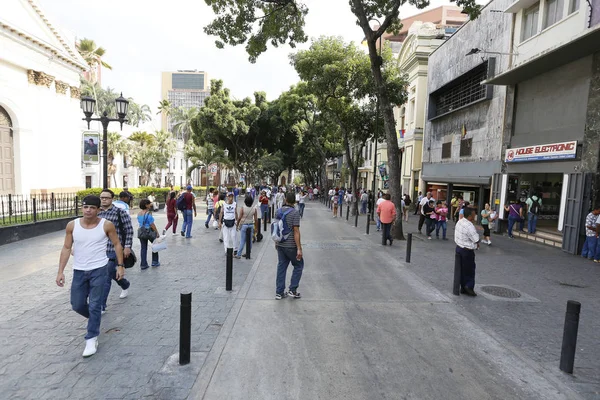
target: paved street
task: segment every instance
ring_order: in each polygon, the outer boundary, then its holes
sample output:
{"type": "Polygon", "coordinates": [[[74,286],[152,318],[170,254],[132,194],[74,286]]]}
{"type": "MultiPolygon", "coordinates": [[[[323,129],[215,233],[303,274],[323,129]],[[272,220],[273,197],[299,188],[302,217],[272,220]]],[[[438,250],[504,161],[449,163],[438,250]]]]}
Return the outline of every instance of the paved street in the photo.
{"type": "MultiPolygon", "coordinates": [[[[81,357],[86,321],[69,309],[69,288],[58,288],[54,282],[63,233],[57,233],[0,247],[0,392],[2,397],[20,399],[137,398],[192,399],[321,399],[600,399],[600,267],[551,248],[493,236],[494,245],[477,252],[477,298],[452,297],[453,242],[427,241],[415,234],[411,264],[404,263],[405,243],[383,248],[373,225],[369,236],[364,235],[365,217],[361,216],[359,229],[343,219],[333,219],[322,203],[308,203],[301,227],[306,264],[301,284],[302,300],[273,300],[276,253],[269,238],[253,248],[253,260],[234,260],[234,293],[225,293],[225,259],[216,232],[196,219],[192,240],[169,236],[169,248],[162,254],[160,268],[127,270],[132,283],[129,298],[120,301],[118,288],[113,285],[107,314],[103,316],[99,352],[88,360],[81,357]],[[574,377],[562,374],[558,369],[565,306],[568,298],[583,302],[574,377]],[[179,309],[179,292],[193,291],[192,363],[184,368],[177,365],[179,309]],[[498,285],[513,288],[523,296],[510,302],[482,294],[481,285],[498,285]]],[[[416,231],[416,217],[412,217],[404,231],[416,231]]],[[[158,226],[164,226],[165,214],[157,213],[158,226]]]]}

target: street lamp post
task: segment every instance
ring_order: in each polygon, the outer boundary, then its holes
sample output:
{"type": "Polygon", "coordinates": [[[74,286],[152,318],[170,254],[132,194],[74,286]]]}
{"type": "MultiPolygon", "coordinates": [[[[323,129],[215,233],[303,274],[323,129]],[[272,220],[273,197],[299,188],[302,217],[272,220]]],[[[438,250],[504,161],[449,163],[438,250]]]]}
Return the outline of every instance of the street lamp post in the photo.
{"type": "Polygon", "coordinates": [[[128,111],[129,101],[122,96],[122,93],[121,96],[115,100],[117,114],[118,118],[109,118],[105,110],[100,118],[91,118],[94,112],[96,101],[94,98],[87,96],[81,97],[81,107],[85,116],[84,120],[87,122],[89,130],[91,121],[100,121],[103,128],[103,140],[102,138],[103,146],[102,152],[103,162],[103,188],[108,188],[108,152],[107,143],[108,127],[109,123],[115,121],[120,122],[121,128],[124,122],[127,122],[126,116],[128,111]]]}

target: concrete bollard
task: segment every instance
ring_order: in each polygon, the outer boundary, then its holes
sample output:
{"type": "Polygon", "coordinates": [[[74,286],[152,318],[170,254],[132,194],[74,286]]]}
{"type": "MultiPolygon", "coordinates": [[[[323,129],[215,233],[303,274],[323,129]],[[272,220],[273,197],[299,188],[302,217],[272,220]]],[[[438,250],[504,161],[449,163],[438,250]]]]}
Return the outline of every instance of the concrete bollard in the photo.
{"type": "Polygon", "coordinates": [[[410,263],[411,258],[412,242],[412,233],[408,233],[407,238],[406,257],[406,262],[409,263],[410,263]]]}
{"type": "Polygon", "coordinates": [[[180,293],[180,335],[179,358],[179,365],[185,365],[190,363],[191,345],[191,307],[192,293],[180,293]]]}
{"type": "MultiPolygon", "coordinates": [[[[251,229],[247,229],[246,232],[246,241],[247,243],[246,248],[246,259],[250,259],[251,258],[251,254],[252,236],[252,231],[251,229]]],[[[240,256],[239,253],[238,256],[240,256]]]]}
{"type": "Polygon", "coordinates": [[[233,248],[227,248],[226,269],[226,291],[231,291],[232,289],[232,284],[233,262],[233,248]]]}
{"type": "Polygon", "coordinates": [[[366,232],[367,235],[369,235],[370,225],[370,214],[367,214],[366,232]]]}
{"type": "Polygon", "coordinates": [[[461,295],[460,294],[461,274],[461,258],[459,254],[455,252],[454,280],[453,285],[453,294],[457,296],[461,295]]]}
{"type": "Polygon", "coordinates": [[[567,310],[566,310],[562,345],[560,363],[560,370],[567,373],[572,374],[573,372],[577,338],[581,305],[578,301],[569,300],[567,303],[567,310]]]}

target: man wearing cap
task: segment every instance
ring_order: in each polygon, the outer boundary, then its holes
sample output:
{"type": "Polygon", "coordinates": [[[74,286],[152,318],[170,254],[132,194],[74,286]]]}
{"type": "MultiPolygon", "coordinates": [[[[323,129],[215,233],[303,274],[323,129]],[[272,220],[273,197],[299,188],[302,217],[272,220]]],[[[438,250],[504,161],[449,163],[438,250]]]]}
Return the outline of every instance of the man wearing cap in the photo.
{"type": "Polygon", "coordinates": [[[192,186],[187,184],[186,192],[181,195],[184,196],[186,207],[183,212],[184,220],[181,233],[181,236],[185,236],[187,238],[191,238],[191,232],[193,221],[193,217],[196,217],[196,211],[195,198],[192,192],[192,186]],[[193,214],[191,213],[193,209],[193,214]]]}
{"type": "Polygon", "coordinates": [[[129,192],[125,191],[121,191],[119,195],[119,199],[112,202],[112,205],[118,208],[128,211],[130,210],[130,204],[133,197],[129,192]]]}
{"type": "MultiPolygon", "coordinates": [[[[133,238],[133,228],[130,215],[126,210],[119,208],[113,203],[114,193],[109,189],[104,189],[100,195],[101,204],[102,210],[98,213],[98,217],[103,218],[113,223],[117,232],[120,244],[123,248],[124,258],[130,257],[133,238]]],[[[107,301],[111,288],[112,280],[115,280],[122,290],[119,297],[122,299],[128,297],[128,290],[130,286],[130,282],[126,278],[117,279],[116,270],[116,257],[115,248],[112,243],[108,240],[106,252],[108,258],[107,271],[108,275],[106,281],[102,305],[102,313],[106,312],[107,301]]]]}
{"type": "Polygon", "coordinates": [[[102,303],[104,288],[107,278],[107,267],[108,259],[106,254],[107,242],[111,240],[118,261],[116,275],[117,280],[122,279],[125,273],[124,266],[123,249],[121,245],[114,225],[105,219],[98,217],[101,201],[98,196],[86,196],[82,202],[83,217],[69,222],[66,228],[66,234],[64,244],[60,254],[58,273],[56,279],[56,283],[59,287],[63,287],[65,283],[64,271],[73,249],[74,260],[73,267],[73,276],[71,290],[71,303],[73,310],[88,319],[87,332],[85,336],[86,344],[82,357],[88,357],[96,353],[98,345],[98,337],[100,330],[102,303]]]}
{"type": "Polygon", "coordinates": [[[226,253],[228,247],[233,248],[237,247],[238,242],[237,237],[236,221],[238,220],[237,205],[234,201],[234,194],[230,191],[227,195],[227,201],[221,208],[221,213],[219,219],[219,227],[223,235],[223,240],[225,251],[226,253]]]}

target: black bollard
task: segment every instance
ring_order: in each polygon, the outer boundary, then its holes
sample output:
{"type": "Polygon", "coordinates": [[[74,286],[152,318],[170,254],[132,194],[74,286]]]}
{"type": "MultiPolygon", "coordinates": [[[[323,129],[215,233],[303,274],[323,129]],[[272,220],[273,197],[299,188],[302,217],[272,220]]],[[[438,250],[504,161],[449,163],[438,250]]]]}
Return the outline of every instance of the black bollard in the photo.
{"type": "Polygon", "coordinates": [[[453,294],[457,296],[461,295],[460,294],[461,274],[461,258],[459,254],[455,252],[454,280],[453,285],[453,294]]]}
{"type": "MultiPolygon", "coordinates": [[[[267,222],[268,218],[270,221],[270,209],[265,216],[264,218],[263,225],[263,231],[266,232],[267,230],[267,222]]],[[[259,230],[260,228],[260,223],[259,225],[259,230]]]]}
{"type": "MultiPolygon", "coordinates": [[[[260,233],[261,232],[262,220],[263,219],[259,218],[257,220],[257,224],[258,230],[257,228],[257,233],[260,233]]],[[[266,221],[266,218],[265,219],[266,221]]]]}
{"type": "Polygon", "coordinates": [[[231,291],[232,289],[232,285],[233,263],[233,248],[227,248],[226,270],[226,291],[231,291]]]}
{"type": "Polygon", "coordinates": [[[274,211],[275,206],[274,202],[271,206],[271,215],[275,215],[275,209],[274,211]]]}
{"type": "Polygon", "coordinates": [[[358,218],[359,214],[357,212],[355,215],[355,225],[353,226],[357,227],[358,225],[358,218]]]}
{"type": "Polygon", "coordinates": [[[350,209],[350,207],[348,204],[347,209],[346,219],[348,222],[350,211],[349,213],[350,209]]]}
{"type": "MultiPolygon", "coordinates": [[[[247,241],[246,248],[246,259],[250,259],[251,257],[252,231],[251,229],[247,229],[246,232],[246,243],[247,241]]],[[[239,253],[238,256],[240,256],[239,253]]]]}
{"type": "Polygon", "coordinates": [[[367,214],[367,221],[366,228],[366,232],[367,236],[369,234],[370,226],[370,214],[367,214]]]}
{"type": "Polygon", "coordinates": [[[180,293],[180,336],[179,359],[179,365],[185,365],[190,363],[191,345],[191,307],[192,293],[180,293]]]}
{"type": "Polygon", "coordinates": [[[339,212],[340,214],[340,218],[343,218],[343,205],[338,203],[339,212]]]}
{"type": "Polygon", "coordinates": [[[411,258],[412,242],[412,233],[408,233],[407,238],[406,258],[406,262],[409,263],[410,263],[411,258]]]}
{"type": "Polygon", "coordinates": [[[566,310],[562,345],[560,363],[560,370],[567,373],[572,374],[573,372],[579,321],[581,305],[578,301],[569,300],[567,303],[567,310],[566,310]]]}

